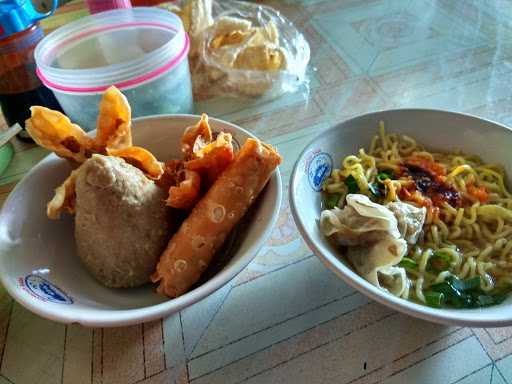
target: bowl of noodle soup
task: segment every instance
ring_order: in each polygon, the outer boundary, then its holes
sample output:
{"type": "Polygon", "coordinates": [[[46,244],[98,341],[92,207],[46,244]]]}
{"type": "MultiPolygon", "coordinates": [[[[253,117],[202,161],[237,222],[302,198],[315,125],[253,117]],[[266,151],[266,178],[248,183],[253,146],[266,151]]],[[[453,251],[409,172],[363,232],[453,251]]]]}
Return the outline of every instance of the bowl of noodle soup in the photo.
{"type": "Polygon", "coordinates": [[[413,316],[438,323],[486,327],[512,325],[512,195],[508,189],[507,178],[512,173],[512,131],[505,126],[473,116],[445,111],[421,109],[400,109],[377,112],[359,116],[341,123],[318,136],[304,149],[295,165],[290,184],[290,203],[294,219],[306,243],[325,265],[350,285],[376,301],[413,316]]]}

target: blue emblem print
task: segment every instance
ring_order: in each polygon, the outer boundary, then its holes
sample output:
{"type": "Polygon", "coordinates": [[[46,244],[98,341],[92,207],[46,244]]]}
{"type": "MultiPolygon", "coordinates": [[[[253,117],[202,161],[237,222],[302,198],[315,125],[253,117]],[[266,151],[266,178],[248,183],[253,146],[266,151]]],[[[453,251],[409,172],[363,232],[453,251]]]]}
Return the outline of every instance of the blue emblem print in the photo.
{"type": "Polygon", "coordinates": [[[31,274],[24,277],[25,285],[30,291],[33,294],[44,301],[48,301],[61,304],[72,304],[74,300],[63,291],[59,288],[47,280],[40,276],[31,274]]]}
{"type": "Polygon", "coordinates": [[[311,186],[315,191],[320,192],[322,184],[325,178],[329,176],[332,170],[333,161],[329,154],[324,152],[319,153],[315,154],[310,163],[308,169],[308,178],[311,186]]]}

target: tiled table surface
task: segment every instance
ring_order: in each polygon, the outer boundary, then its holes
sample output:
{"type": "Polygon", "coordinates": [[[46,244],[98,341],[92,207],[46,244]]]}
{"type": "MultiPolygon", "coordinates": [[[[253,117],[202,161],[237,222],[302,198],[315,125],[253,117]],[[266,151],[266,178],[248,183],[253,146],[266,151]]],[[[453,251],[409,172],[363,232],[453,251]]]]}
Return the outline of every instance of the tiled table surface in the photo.
{"type": "MultiPolygon", "coordinates": [[[[115,329],[88,329],[76,325],[66,326],[39,318],[13,302],[2,289],[0,296],[0,383],[124,383],[288,383],[489,383],[493,384],[512,383],[512,328],[490,329],[467,329],[431,324],[402,315],[370,301],[341,282],[314,257],[301,240],[291,218],[286,196],[280,218],[271,239],[251,264],[233,281],[210,297],[174,316],[147,324],[115,329]]],[[[483,0],[343,0],[331,1],[311,0],[265,1],[282,11],[304,32],[312,48],[309,91],[287,96],[274,101],[209,100],[198,104],[197,109],[238,124],[276,145],[285,158],[282,170],[286,185],[297,154],[308,141],[336,122],[364,112],[395,107],[431,107],[467,112],[512,125],[512,17],[512,2],[483,0]]],[[[16,158],[7,173],[0,178],[0,199],[4,199],[15,184],[46,152],[38,148],[18,144],[16,158]]],[[[49,30],[85,13],[81,3],[70,3],[55,17],[44,23],[49,30]]]]}

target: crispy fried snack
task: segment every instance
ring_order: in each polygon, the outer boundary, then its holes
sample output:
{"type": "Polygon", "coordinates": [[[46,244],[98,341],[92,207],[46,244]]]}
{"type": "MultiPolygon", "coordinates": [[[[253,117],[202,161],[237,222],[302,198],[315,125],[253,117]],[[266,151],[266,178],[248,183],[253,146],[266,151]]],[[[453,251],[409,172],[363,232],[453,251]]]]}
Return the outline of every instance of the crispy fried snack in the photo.
{"type": "Polygon", "coordinates": [[[96,150],[97,153],[105,153],[110,149],[118,149],[127,148],[132,146],[131,128],[131,108],[126,98],[114,85],[107,89],[103,95],[99,105],[99,114],[97,120],[97,131],[95,140],[96,150]]]}
{"type": "Polygon", "coordinates": [[[181,139],[181,146],[182,152],[186,159],[192,157],[194,153],[212,141],[213,137],[211,129],[208,122],[208,115],[203,113],[199,122],[195,126],[191,126],[185,129],[181,139]]]}
{"type": "Polygon", "coordinates": [[[80,163],[84,162],[91,154],[94,148],[94,140],[85,133],[78,125],[71,123],[70,119],[60,112],[39,106],[33,106],[31,109],[31,117],[27,120],[25,125],[28,132],[37,144],[56,153],[58,156],[80,163]]]}
{"type": "Polygon", "coordinates": [[[252,25],[251,21],[245,19],[229,16],[219,16],[215,21],[213,26],[214,32],[215,37],[217,37],[228,34],[233,31],[247,32],[251,29],[252,25]]]}
{"type": "Polygon", "coordinates": [[[167,205],[174,208],[186,210],[190,210],[194,207],[201,197],[201,178],[198,172],[190,170],[184,169],[179,172],[178,178],[181,179],[177,186],[171,186],[169,189],[169,196],[166,202],[167,205]]]}
{"type": "Polygon", "coordinates": [[[164,172],[163,166],[154,156],[151,152],[143,148],[135,146],[131,146],[131,147],[119,149],[107,149],[107,154],[113,156],[119,157],[123,159],[128,163],[134,166],[144,172],[146,176],[154,180],[156,180],[160,178],[164,172]]]}
{"type": "Polygon", "coordinates": [[[201,73],[206,73],[209,82],[218,83],[224,87],[222,91],[231,91],[251,96],[259,96],[272,88],[274,74],[279,71],[284,70],[288,67],[287,50],[280,42],[279,31],[276,24],[270,21],[261,26],[254,26],[251,21],[241,18],[229,16],[221,16],[216,18],[213,26],[208,30],[209,37],[204,43],[204,50],[207,63],[201,73]],[[256,71],[261,74],[242,75],[245,71],[256,71]]]}
{"type": "Polygon", "coordinates": [[[276,48],[271,45],[258,45],[256,46],[249,46],[239,53],[234,63],[234,68],[242,69],[266,71],[277,71],[286,68],[286,58],[281,47],[276,48]]]}
{"type": "Polygon", "coordinates": [[[214,37],[210,43],[210,48],[217,49],[227,45],[237,45],[242,43],[251,35],[251,31],[233,30],[235,31],[230,31],[224,34],[218,35],[214,37]]]}
{"type": "Polygon", "coordinates": [[[163,166],[164,172],[160,178],[155,181],[158,186],[164,190],[169,191],[170,187],[178,185],[179,181],[179,177],[178,175],[179,171],[183,169],[183,160],[177,160],[173,159],[165,162],[163,166]]]}
{"type": "Polygon", "coordinates": [[[183,7],[177,14],[181,17],[185,29],[188,33],[191,40],[190,56],[194,56],[197,55],[197,51],[200,41],[200,34],[207,28],[213,24],[212,7],[212,0],[188,0],[183,7]]]}
{"type": "Polygon", "coordinates": [[[217,136],[216,140],[195,151],[191,160],[186,161],[184,165],[186,169],[198,172],[204,181],[204,187],[207,188],[213,184],[217,178],[234,159],[234,155],[231,134],[222,132],[217,136]]]}
{"type": "Polygon", "coordinates": [[[267,183],[272,173],[281,161],[279,154],[270,146],[262,143],[256,139],[249,138],[245,143],[235,159],[219,177],[205,195],[194,208],[177,232],[171,239],[158,264],[155,272],[151,277],[151,281],[160,283],[157,291],[170,297],[177,297],[188,291],[192,285],[196,283],[211,261],[217,251],[222,245],[233,228],[243,216],[267,183]]]}
{"type": "Polygon", "coordinates": [[[37,144],[54,152],[59,156],[82,163],[94,153],[106,154],[108,150],[128,148],[132,145],[131,130],[131,109],[125,96],[115,87],[111,86],[103,95],[99,107],[100,112],[97,121],[97,133],[95,138],[91,138],[81,127],[72,123],[68,117],[61,113],[44,107],[37,106],[31,107],[31,117],[26,120],[26,129],[37,144]]]}
{"type": "Polygon", "coordinates": [[[169,197],[166,202],[168,206],[179,209],[190,210],[198,202],[204,192],[211,186],[226,167],[233,161],[234,157],[231,134],[221,132],[214,141],[212,132],[208,122],[208,116],[203,114],[199,122],[194,126],[188,127],[182,136],[181,146],[186,162],[166,164],[164,178],[170,183],[169,192],[169,197]]]}
{"type": "MultiPolygon", "coordinates": [[[[209,44],[209,49],[217,49],[225,46],[234,45],[241,45],[243,42],[246,47],[265,46],[270,45],[277,47],[279,46],[279,32],[275,24],[271,21],[262,27],[252,27],[252,23],[248,20],[240,19],[228,16],[222,16],[217,19],[215,23],[213,35],[214,35],[209,44]]],[[[242,47],[242,52],[246,48],[242,47]]]]}
{"type": "Polygon", "coordinates": [[[276,46],[279,46],[279,32],[277,28],[276,24],[271,21],[264,26],[254,28],[254,34],[252,35],[248,44],[250,46],[268,45],[269,44],[276,46]]]}
{"type": "Polygon", "coordinates": [[[169,160],[164,165],[164,173],[157,183],[163,190],[169,191],[166,205],[176,209],[189,210],[198,202],[202,195],[201,192],[201,177],[197,172],[186,170],[184,168],[184,160],[169,160]]]}
{"type": "MultiPolygon", "coordinates": [[[[148,151],[142,148],[132,146],[131,125],[131,108],[126,98],[115,86],[111,86],[105,91],[100,102],[96,138],[91,138],[78,125],[74,124],[62,113],[38,106],[31,107],[31,116],[26,122],[27,131],[39,145],[53,151],[59,156],[80,164],[84,162],[95,153],[120,157],[141,170],[150,178],[156,180],[160,178],[164,171],[161,163],[148,151]]],[[[56,191],[53,199],[47,205],[47,216],[52,219],[57,219],[62,212],[74,213],[75,193],[75,176],[74,171],[56,191]]]]}
{"type": "Polygon", "coordinates": [[[79,167],[71,172],[67,179],[55,190],[55,194],[51,201],[47,205],[47,216],[51,219],[59,219],[62,212],[67,212],[71,214],[75,214],[75,206],[76,196],[75,185],[76,177],[78,173],[79,167]]]}

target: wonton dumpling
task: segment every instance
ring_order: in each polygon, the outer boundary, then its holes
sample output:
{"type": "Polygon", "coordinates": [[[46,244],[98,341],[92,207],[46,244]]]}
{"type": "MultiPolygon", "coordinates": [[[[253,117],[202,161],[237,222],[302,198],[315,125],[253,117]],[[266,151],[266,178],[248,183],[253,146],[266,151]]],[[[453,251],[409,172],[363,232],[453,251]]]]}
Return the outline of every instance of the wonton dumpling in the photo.
{"type": "MultiPolygon", "coordinates": [[[[382,205],[372,202],[367,196],[359,194],[349,194],[346,198],[347,203],[343,210],[336,207],[331,210],[324,210],[321,214],[320,223],[321,231],[327,236],[333,237],[339,245],[348,246],[346,256],[360,275],[375,286],[388,291],[397,296],[401,295],[407,287],[408,282],[404,268],[396,267],[407,251],[407,242],[403,239],[399,230],[397,219],[391,210],[382,205]]],[[[407,207],[400,207],[405,212],[407,207]]]]}
{"type": "Polygon", "coordinates": [[[387,234],[383,239],[370,246],[363,246],[349,247],[346,255],[360,275],[368,281],[379,288],[387,290],[396,296],[400,296],[407,287],[407,280],[404,268],[395,267],[401,260],[407,251],[407,244],[405,240],[401,238],[397,239],[387,234]]]}
{"type": "Polygon", "coordinates": [[[405,240],[410,244],[415,244],[417,241],[423,227],[426,215],[426,208],[424,207],[419,208],[410,204],[401,202],[393,202],[386,205],[387,208],[392,211],[397,219],[399,231],[405,240]]]}
{"type": "Polygon", "coordinates": [[[371,244],[383,239],[387,235],[396,238],[400,238],[400,233],[397,228],[397,220],[391,211],[382,205],[372,202],[367,196],[359,194],[349,194],[346,198],[347,204],[343,210],[336,207],[331,210],[325,210],[321,212],[320,223],[320,227],[323,234],[327,236],[334,236],[338,244],[347,246],[371,244]]]}

